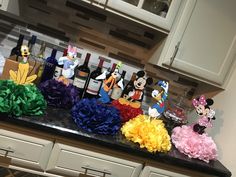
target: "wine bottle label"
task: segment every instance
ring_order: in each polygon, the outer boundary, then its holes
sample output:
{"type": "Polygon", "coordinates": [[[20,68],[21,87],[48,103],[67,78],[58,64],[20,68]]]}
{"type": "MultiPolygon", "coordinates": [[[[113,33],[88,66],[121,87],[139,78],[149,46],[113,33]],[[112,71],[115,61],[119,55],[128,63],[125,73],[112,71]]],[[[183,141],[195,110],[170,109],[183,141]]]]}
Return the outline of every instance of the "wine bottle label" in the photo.
{"type": "Polygon", "coordinates": [[[88,77],[88,73],[81,71],[79,71],[74,79],[73,84],[74,85],[79,88],[82,89],[85,87],[85,84],[88,77]]]}
{"type": "Polygon", "coordinates": [[[111,94],[111,98],[115,100],[119,99],[121,97],[122,93],[122,89],[118,87],[114,87],[111,94]]]}
{"type": "Polygon", "coordinates": [[[100,87],[102,83],[102,81],[99,81],[91,78],[88,85],[86,92],[93,95],[97,95],[99,91],[100,87]]]}
{"type": "Polygon", "coordinates": [[[62,73],[62,68],[57,66],[56,66],[53,77],[54,78],[56,79],[60,77],[62,73]]]}

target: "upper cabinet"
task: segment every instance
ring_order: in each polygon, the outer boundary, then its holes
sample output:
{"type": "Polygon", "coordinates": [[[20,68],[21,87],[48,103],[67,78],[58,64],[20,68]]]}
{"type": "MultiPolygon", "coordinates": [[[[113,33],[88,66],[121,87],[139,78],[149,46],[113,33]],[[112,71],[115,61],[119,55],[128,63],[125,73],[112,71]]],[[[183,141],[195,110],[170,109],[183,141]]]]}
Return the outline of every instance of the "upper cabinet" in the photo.
{"type": "Polygon", "coordinates": [[[16,15],[19,15],[19,2],[15,0],[0,0],[0,10],[7,11],[16,15]]]}
{"type": "MultiPolygon", "coordinates": [[[[227,2],[220,0],[210,1],[212,0],[198,0],[194,3],[187,0],[181,11],[172,30],[169,35],[159,60],[158,61],[158,65],[191,77],[219,86],[223,86],[232,68],[235,57],[236,49],[236,12],[234,8],[236,7],[236,0],[228,0],[227,2]]],[[[152,60],[156,54],[154,53],[152,60]]]]}
{"type": "Polygon", "coordinates": [[[107,7],[118,11],[126,15],[154,26],[159,27],[166,30],[170,30],[175,17],[178,11],[181,0],[108,0],[107,5],[107,7]]]}

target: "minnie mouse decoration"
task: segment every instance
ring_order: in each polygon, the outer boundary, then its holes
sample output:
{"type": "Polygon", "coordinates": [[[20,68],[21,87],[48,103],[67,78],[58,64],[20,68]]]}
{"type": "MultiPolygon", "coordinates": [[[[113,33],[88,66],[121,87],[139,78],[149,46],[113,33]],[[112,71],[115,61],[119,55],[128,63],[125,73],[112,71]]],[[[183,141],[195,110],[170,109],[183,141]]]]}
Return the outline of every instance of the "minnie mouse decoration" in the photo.
{"type": "Polygon", "coordinates": [[[210,108],[209,106],[213,105],[214,101],[211,99],[209,98],[207,99],[206,100],[204,95],[201,95],[199,98],[193,99],[192,103],[195,108],[197,113],[200,117],[200,118],[197,123],[193,126],[193,130],[198,133],[201,134],[203,134],[205,129],[209,127],[211,128],[212,126],[212,120],[215,120],[215,111],[210,108]]]}

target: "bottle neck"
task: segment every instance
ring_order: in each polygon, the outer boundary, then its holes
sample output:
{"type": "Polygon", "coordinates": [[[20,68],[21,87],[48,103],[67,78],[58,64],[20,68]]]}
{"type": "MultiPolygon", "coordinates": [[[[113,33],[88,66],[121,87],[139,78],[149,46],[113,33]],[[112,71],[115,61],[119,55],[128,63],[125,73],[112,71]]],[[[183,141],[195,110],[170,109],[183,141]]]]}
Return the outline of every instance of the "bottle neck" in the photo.
{"type": "Polygon", "coordinates": [[[111,71],[111,73],[115,71],[114,70],[116,69],[117,64],[115,63],[113,63],[111,71]]]}
{"type": "Polygon", "coordinates": [[[126,74],[126,71],[123,71],[121,77],[122,78],[124,79],[126,74]]]}
{"type": "Polygon", "coordinates": [[[87,53],[85,60],[83,64],[83,66],[88,66],[89,61],[91,54],[89,53],[87,53]]]}
{"type": "Polygon", "coordinates": [[[17,43],[17,46],[20,47],[22,46],[24,38],[24,35],[20,35],[17,43]]]}
{"type": "Polygon", "coordinates": [[[57,50],[55,49],[53,49],[50,57],[53,58],[57,57],[56,56],[57,50]]]}
{"type": "Polygon", "coordinates": [[[101,70],[104,62],[104,59],[103,59],[99,57],[100,60],[98,65],[97,70],[101,70]]]}

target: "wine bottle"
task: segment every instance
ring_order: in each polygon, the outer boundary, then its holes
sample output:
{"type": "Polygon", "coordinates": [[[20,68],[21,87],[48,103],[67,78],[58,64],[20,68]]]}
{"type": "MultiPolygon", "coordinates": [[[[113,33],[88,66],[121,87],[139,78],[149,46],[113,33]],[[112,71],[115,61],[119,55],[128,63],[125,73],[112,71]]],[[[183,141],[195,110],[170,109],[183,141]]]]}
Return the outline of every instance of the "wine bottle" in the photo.
{"type": "Polygon", "coordinates": [[[128,92],[133,86],[133,82],[134,82],[136,78],[136,74],[134,71],[133,73],[130,80],[126,86],[125,87],[123,91],[121,96],[123,97],[123,96],[127,94],[127,90],[128,92]]]}
{"type": "Polygon", "coordinates": [[[86,84],[89,77],[90,71],[89,67],[88,66],[89,61],[91,54],[89,53],[87,53],[85,60],[83,64],[83,65],[78,66],[75,70],[75,75],[73,83],[73,85],[75,85],[78,89],[80,93],[80,98],[82,98],[84,90],[85,90],[86,84]]]}
{"type": "Polygon", "coordinates": [[[31,38],[28,42],[28,46],[29,50],[31,56],[35,57],[36,56],[35,49],[35,45],[37,38],[38,37],[34,35],[33,34],[31,38]]]}
{"type": "Polygon", "coordinates": [[[44,55],[46,48],[46,44],[47,43],[43,42],[42,41],[40,49],[37,55],[37,58],[40,63],[40,65],[38,71],[37,78],[36,82],[39,83],[41,79],[44,68],[44,61],[45,63],[44,58],[45,56],[44,55]]]}
{"type": "Polygon", "coordinates": [[[100,60],[98,65],[96,69],[92,72],[91,72],[86,89],[84,96],[86,98],[98,97],[99,91],[101,87],[102,83],[102,80],[97,80],[96,77],[102,74],[102,68],[104,61],[105,60],[101,57],[99,57],[100,60]]]}
{"type": "Polygon", "coordinates": [[[44,59],[45,55],[46,45],[47,44],[43,41],[42,40],[40,49],[37,55],[37,58],[42,59],[44,59]]]}
{"type": "MultiPolygon", "coordinates": [[[[54,79],[58,79],[62,74],[63,65],[59,65],[58,62],[58,60],[55,67],[55,69],[53,77],[54,79]]],[[[67,50],[66,48],[63,52],[63,56],[67,56],[67,50]]]]}
{"type": "MultiPolygon", "coordinates": [[[[112,92],[110,97],[112,98],[110,99],[116,100],[120,98],[122,94],[122,88],[118,86],[114,87],[113,86],[112,92]]],[[[126,72],[127,71],[123,71],[120,79],[123,83],[122,83],[124,87],[124,80],[126,72]]]]}
{"type": "Polygon", "coordinates": [[[20,34],[16,47],[14,47],[11,51],[10,56],[16,55],[16,59],[18,62],[18,57],[21,56],[21,51],[20,50],[23,43],[24,37],[24,35],[20,34]]]}
{"type": "Polygon", "coordinates": [[[55,57],[56,57],[57,50],[55,49],[53,49],[50,57],[47,58],[45,64],[44,70],[42,75],[41,82],[43,82],[52,78],[53,78],[53,76],[56,64],[57,64],[57,61],[55,57]]]}

